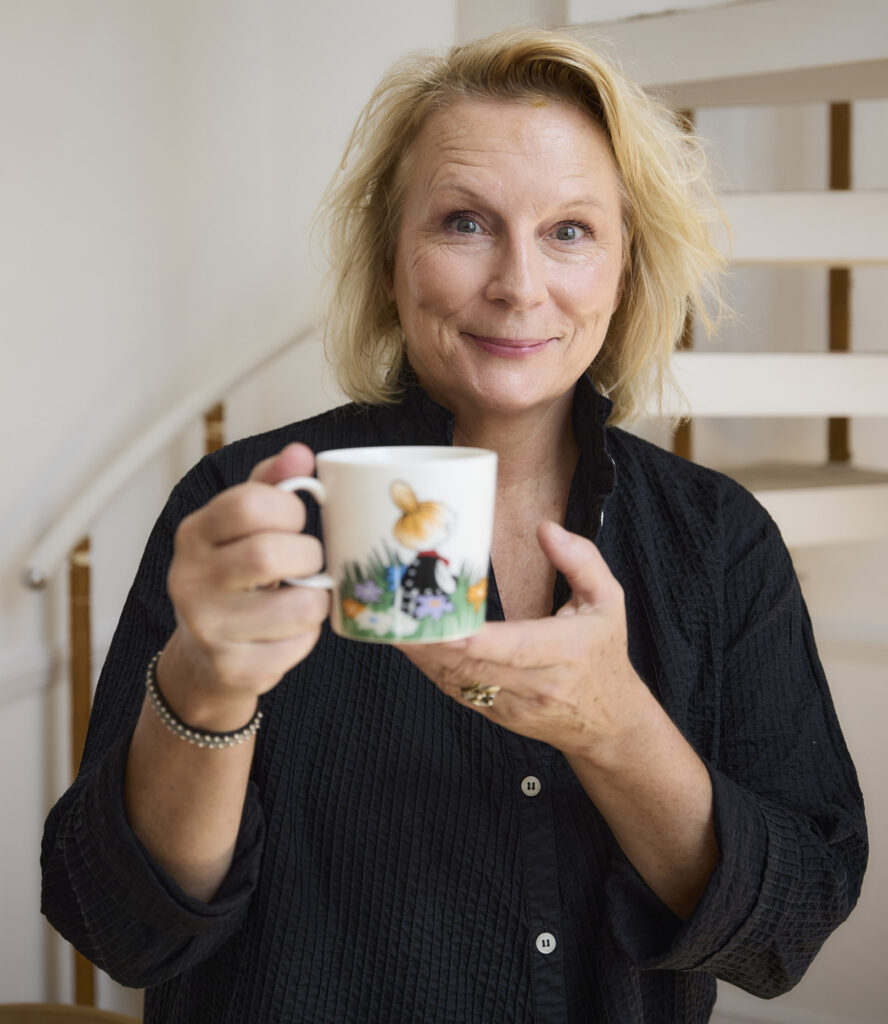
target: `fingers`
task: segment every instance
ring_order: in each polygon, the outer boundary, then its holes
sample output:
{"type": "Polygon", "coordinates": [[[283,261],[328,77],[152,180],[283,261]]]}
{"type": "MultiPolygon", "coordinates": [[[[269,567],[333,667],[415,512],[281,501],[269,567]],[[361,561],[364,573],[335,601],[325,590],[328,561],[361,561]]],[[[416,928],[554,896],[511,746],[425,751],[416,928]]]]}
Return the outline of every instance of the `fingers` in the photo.
{"type": "Polygon", "coordinates": [[[299,497],[264,484],[249,482],[234,486],[220,493],[205,506],[182,521],[177,534],[177,542],[194,543],[210,547],[217,547],[258,532],[275,531],[299,532],[305,527],[305,508],[299,497]]]}
{"type": "Polygon", "coordinates": [[[315,456],[305,445],[293,444],[255,467],[247,482],[217,494],[208,504],[183,520],[177,529],[167,583],[182,641],[193,654],[194,676],[208,692],[218,686],[220,693],[232,686],[260,693],[274,685],[287,670],[308,654],[317,641],[321,624],[330,610],[327,591],[285,587],[268,589],[284,578],[310,576],[323,568],[323,552],[318,538],[304,534],[306,508],[297,496],[274,488],[274,482],[294,475],[311,475],[315,456]]]}
{"type": "Polygon", "coordinates": [[[505,623],[489,623],[476,635],[458,644],[405,645],[399,649],[443,690],[453,697],[459,697],[462,689],[474,683],[486,686],[499,686],[504,691],[524,699],[545,699],[555,693],[573,669],[564,652],[577,649],[577,639],[565,629],[570,623],[551,618],[537,622],[505,623]]]}
{"type": "Polygon", "coordinates": [[[614,707],[619,707],[622,690],[636,678],[628,658],[623,590],[592,543],[552,523],[543,523],[538,532],[540,544],[553,565],[564,574],[574,592],[570,601],[554,616],[538,620],[488,623],[473,637],[447,644],[407,647],[401,649],[443,692],[470,707],[462,692],[473,685],[498,688],[491,706],[476,709],[511,729],[563,748],[584,741],[587,733],[614,720],[614,707]]]}
{"type": "Polygon", "coordinates": [[[313,452],[306,445],[299,443],[293,443],[287,446],[274,456],[262,461],[255,466],[251,472],[248,479],[252,482],[259,482],[273,485],[287,478],[297,476],[309,476],[313,474],[315,461],[313,452]]]}
{"type": "Polygon", "coordinates": [[[285,578],[309,576],[323,569],[323,549],[318,538],[300,533],[264,531],[219,547],[208,567],[209,582],[220,590],[249,591],[270,586],[285,578]]]}
{"type": "Polygon", "coordinates": [[[456,644],[432,645],[442,658],[451,663],[498,665],[517,671],[551,668],[570,658],[576,651],[576,633],[571,623],[555,617],[541,619],[487,623],[480,632],[456,644]]]}
{"type": "Polygon", "coordinates": [[[269,644],[298,637],[319,627],[329,612],[330,597],[328,591],[306,588],[286,587],[276,591],[236,592],[198,606],[189,616],[188,625],[192,633],[200,638],[205,647],[230,644],[269,644]]]}
{"type": "Polygon", "coordinates": [[[608,605],[622,598],[622,589],[594,544],[581,536],[571,533],[551,520],[540,524],[537,534],[540,545],[554,567],[564,575],[574,594],[569,608],[573,610],[587,606],[608,605]]]}

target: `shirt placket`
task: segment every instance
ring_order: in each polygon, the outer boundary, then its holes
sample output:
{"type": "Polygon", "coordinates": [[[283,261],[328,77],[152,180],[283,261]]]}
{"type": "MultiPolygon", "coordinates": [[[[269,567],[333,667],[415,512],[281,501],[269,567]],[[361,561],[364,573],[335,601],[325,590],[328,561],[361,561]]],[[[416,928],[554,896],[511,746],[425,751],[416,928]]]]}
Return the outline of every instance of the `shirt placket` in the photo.
{"type": "Polygon", "coordinates": [[[567,1014],[563,975],[564,950],[556,856],[552,793],[553,777],[549,758],[533,759],[526,756],[513,761],[517,768],[513,775],[524,857],[525,908],[528,926],[528,956],[531,967],[535,1024],[563,1024],[567,1014]]]}

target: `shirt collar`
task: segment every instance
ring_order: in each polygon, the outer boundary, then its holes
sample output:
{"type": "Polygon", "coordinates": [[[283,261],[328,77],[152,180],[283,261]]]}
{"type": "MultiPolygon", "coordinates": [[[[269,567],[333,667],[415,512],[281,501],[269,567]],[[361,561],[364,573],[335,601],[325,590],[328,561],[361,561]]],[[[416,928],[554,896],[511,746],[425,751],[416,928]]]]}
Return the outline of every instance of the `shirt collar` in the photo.
{"type": "MultiPolygon", "coordinates": [[[[453,445],[454,417],[453,413],[430,397],[421,386],[411,368],[407,366],[402,372],[400,379],[402,393],[397,403],[393,405],[371,407],[369,411],[375,423],[383,444],[418,444],[453,445]]],[[[572,409],[574,432],[581,451],[581,459],[594,476],[602,475],[606,478],[600,481],[605,487],[604,493],[609,493],[613,486],[612,473],[613,466],[607,451],[606,423],[613,406],[612,401],[598,391],[585,373],[576,383],[572,409]]]]}

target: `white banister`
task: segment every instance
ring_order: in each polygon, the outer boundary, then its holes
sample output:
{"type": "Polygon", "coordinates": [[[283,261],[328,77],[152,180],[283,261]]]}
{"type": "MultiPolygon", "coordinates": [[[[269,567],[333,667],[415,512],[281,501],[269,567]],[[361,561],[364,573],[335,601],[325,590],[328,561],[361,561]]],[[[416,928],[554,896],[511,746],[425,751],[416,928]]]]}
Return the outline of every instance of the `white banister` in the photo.
{"type": "Polygon", "coordinates": [[[33,550],[22,574],[24,584],[33,588],[41,588],[75,545],[88,534],[93,523],[111,500],[147,462],[178,436],[187,425],[197,419],[235,385],[245,380],[273,361],[286,351],[312,335],[313,328],[305,328],[287,339],[268,345],[259,351],[253,346],[167,411],[118,456],[71,502],[67,504],[65,514],[50,527],[33,550]]]}

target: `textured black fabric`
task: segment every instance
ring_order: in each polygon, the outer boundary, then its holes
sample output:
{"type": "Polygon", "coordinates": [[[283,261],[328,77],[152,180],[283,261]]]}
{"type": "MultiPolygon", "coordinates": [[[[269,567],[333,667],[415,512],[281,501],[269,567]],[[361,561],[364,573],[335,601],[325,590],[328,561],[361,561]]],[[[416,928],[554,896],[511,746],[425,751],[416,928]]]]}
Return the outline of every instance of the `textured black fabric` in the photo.
{"type": "MultiPolygon", "coordinates": [[[[226,448],[204,460],[177,486],[153,531],[100,680],[80,777],[50,813],[43,843],[43,910],[58,930],[124,985],[147,986],[146,1022],[433,1024],[703,1022],[709,1018],[718,976],[766,997],[792,986],[827,936],[855,905],[867,856],[862,799],[831,703],[792,566],[777,529],[754,499],[733,482],[613,428],[604,432],[608,404],[581,380],[573,416],[582,450],[565,525],[594,539],[625,590],[632,663],[711,770],[721,860],[693,917],[683,924],[645,887],[557,750],[506,731],[443,695],[397,652],[386,646],[343,641],[326,629],[315,652],[262,701],[264,714],[234,866],[219,894],[209,906],[189,898],[152,862],[127,825],[121,797],[126,748],[142,702],[145,665],[174,629],[164,584],[176,523],[223,488],[245,479],[253,465],[295,439],[317,450],[372,444],[452,443],[452,418],[415,387],[397,408],[345,408],[226,448]],[[555,938],[547,955],[535,944],[543,932],[555,938]],[[538,780],[532,797],[521,788],[528,775],[538,780]]],[[[489,617],[503,615],[493,579],[489,617]]],[[[552,608],[569,594],[559,577],[552,608]]],[[[308,530],[318,532],[317,509],[310,506],[308,530]]]]}

